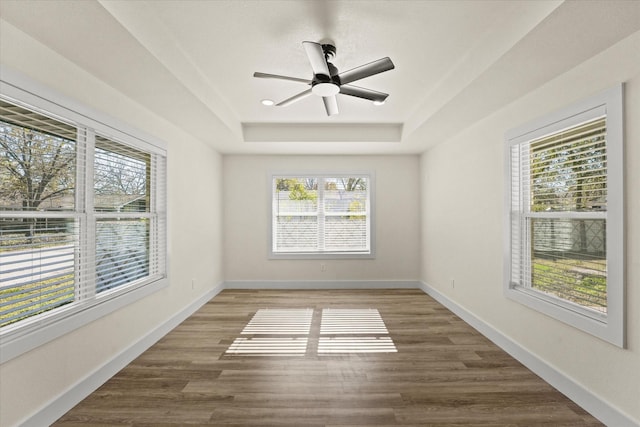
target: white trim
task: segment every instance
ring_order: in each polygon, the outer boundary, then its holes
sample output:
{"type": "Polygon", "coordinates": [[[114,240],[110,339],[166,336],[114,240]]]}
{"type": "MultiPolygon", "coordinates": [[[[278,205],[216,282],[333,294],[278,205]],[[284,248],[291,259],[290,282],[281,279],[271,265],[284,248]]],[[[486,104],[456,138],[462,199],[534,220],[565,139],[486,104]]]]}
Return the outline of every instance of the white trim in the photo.
{"type": "Polygon", "coordinates": [[[131,125],[65,96],[50,88],[41,84],[21,73],[4,64],[0,64],[0,93],[17,101],[46,111],[49,115],[53,114],[62,117],[64,122],[71,120],[86,127],[92,128],[106,137],[113,137],[117,140],[124,141],[136,147],[166,156],[167,143],[160,139],[138,129],[131,125]]]}
{"type": "Polygon", "coordinates": [[[78,311],[73,311],[69,316],[57,319],[53,322],[43,324],[37,328],[18,335],[14,338],[10,336],[4,337],[0,340],[0,363],[4,363],[27,352],[98,319],[125,306],[131,304],[168,286],[168,279],[164,278],[143,286],[134,288],[127,292],[98,304],[91,305],[78,311]]]}
{"type": "Polygon", "coordinates": [[[448,309],[491,341],[570,399],[606,425],[620,427],[636,427],[640,426],[634,420],[558,370],[526,349],[516,342],[493,327],[428,284],[421,282],[420,289],[448,309]]]}
{"type": "Polygon", "coordinates": [[[277,172],[269,172],[267,177],[268,193],[268,205],[270,209],[270,214],[267,240],[268,244],[267,258],[271,260],[320,259],[376,259],[376,211],[376,184],[374,171],[351,171],[337,170],[339,171],[322,172],[310,171],[288,172],[281,173],[277,172]],[[303,177],[316,178],[332,178],[341,177],[364,177],[368,179],[369,184],[368,189],[368,214],[367,218],[369,223],[369,252],[348,251],[342,252],[329,251],[323,252],[273,252],[273,239],[274,221],[276,215],[274,211],[274,178],[286,177],[295,178],[303,177]]]}
{"type": "Polygon", "coordinates": [[[71,409],[154,344],[160,339],[185,320],[224,289],[223,284],[219,284],[201,296],[133,344],[122,351],[106,363],[98,368],[57,397],[46,404],[34,414],[24,419],[19,425],[24,427],[50,425],[71,409]]]}
{"type": "MultiPolygon", "coordinates": [[[[503,290],[505,296],[538,311],[619,347],[626,348],[625,317],[625,289],[624,182],[624,164],[623,149],[624,145],[623,100],[624,84],[617,84],[616,86],[506,132],[505,137],[504,162],[504,176],[506,185],[504,194],[503,221],[504,238],[503,245],[503,290]],[[607,123],[607,203],[606,222],[607,298],[607,313],[604,317],[597,314],[592,314],[587,310],[574,310],[571,305],[562,301],[545,298],[541,293],[529,291],[512,283],[511,267],[512,236],[511,232],[512,220],[512,163],[511,148],[518,145],[580,124],[606,115],[607,123]]],[[[585,217],[577,214],[554,215],[554,217],[585,217]]],[[[540,215],[527,213],[527,216],[534,217],[540,215]]]]}
{"type": "Polygon", "coordinates": [[[539,139],[562,131],[586,122],[607,115],[606,102],[612,102],[603,94],[599,94],[591,99],[577,103],[569,107],[560,110],[541,118],[507,131],[505,136],[511,146],[539,139]]]}
{"type": "MultiPolygon", "coordinates": [[[[0,97],[18,105],[41,112],[46,116],[55,117],[66,123],[71,123],[79,129],[86,129],[85,145],[79,144],[83,157],[80,162],[85,168],[85,177],[93,177],[92,162],[88,161],[87,154],[93,152],[92,145],[96,131],[105,136],[110,137],[125,144],[166,158],[166,143],[114,118],[64,96],[51,89],[0,63],[0,97]]],[[[5,328],[0,334],[0,363],[3,363],[43,344],[57,338],[86,324],[167,286],[169,280],[151,275],[142,280],[109,294],[113,301],[102,298],[88,299],[85,293],[78,303],[52,310],[45,314],[33,317],[5,328]]],[[[87,181],[84,180],[78,184],[84,184],[85,194],[77,194],[78,201],[75,210],[58,214],[65,217],[74,217],[87,224],[82,227],[92,227],[93,219],[105,215],[96,214],[90,209],[93,192],[87,181]]],[[[153,217],[162,220],[163,211],[135,216],[153,217]]],[[[95,246],[95,242],[88,240],[80,247],[85,248],[95,246]]],[[[47,216],[56,214],[42,214],[38,213],[28,213],[27,216],[47,216]]],[[[20,211],[8,215],[21,217],[20,211]]],[[[84,237],[93,234],[88,232],[84,237]]]]}
{"type": "Polygon", "coordinates": [[[312,280],[288,280],[283,281],[255,280],[232,280],[224,282],[224,289],[273,289],[306,290],[339,289],[415,289],[420,288],[422,282],[409,280],[390,280],[386,281],[382,280],[378,281],[373,280],[338,280],[334,281],[312,280]]]}
{"type": "Polygon", "coordinates": [[[322,259],[375,259],[375,253],[345,252],[312,252],[290,253],[276,253],[270,252],[268,256],[268,260],[290,260],[301,259],[305,260],[315,259],[313,260],[322,259]]]}

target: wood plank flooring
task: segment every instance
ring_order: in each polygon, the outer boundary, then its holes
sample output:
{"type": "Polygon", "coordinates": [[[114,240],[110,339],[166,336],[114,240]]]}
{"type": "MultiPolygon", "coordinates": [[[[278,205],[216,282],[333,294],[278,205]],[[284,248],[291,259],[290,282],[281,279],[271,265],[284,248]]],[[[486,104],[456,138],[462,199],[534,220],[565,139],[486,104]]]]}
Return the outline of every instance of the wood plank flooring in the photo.
{"type": "Polygon", "coordinates": [[[385,290],[265,291],[225,290],[208,303],[56,422],[54,426],[118,426],[155,427],[184,425],[309,426],[470,426],[598,426],[602,424],[420,290],[385,290]],[[262,356],[231,355],[225,353],[258,309],[314,309],[306,353],[302,355],[262,356]],[[378,309],[397,350],[393,353],[351,353],[330,355],[318,354],[321,309],[378,309]]]}

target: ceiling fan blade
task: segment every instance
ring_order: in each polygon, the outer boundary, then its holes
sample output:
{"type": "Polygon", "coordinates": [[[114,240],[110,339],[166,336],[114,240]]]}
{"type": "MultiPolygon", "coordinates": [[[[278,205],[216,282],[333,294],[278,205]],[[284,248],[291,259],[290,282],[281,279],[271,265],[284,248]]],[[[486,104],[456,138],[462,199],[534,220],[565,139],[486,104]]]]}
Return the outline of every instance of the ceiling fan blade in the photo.
{"type": "Polygon", "coordinates": [[[311,84],[311,80],[293,77],[279,75],[257,72],[253,73],[253,77],[260,78],[265,78],[278,79],[299,82],[309,84],[311,84]]]}
{"type": "Polygon", "coordinates": [[[323,100],[328,117],[329,116],[335,115],[339,114],[338,106],[336,97],[335,95],[333,96],[323,97],[323,100]]]}
{"type": "Polygon", "coordinates": [[[388,57],[383,58],[341,73],[337,76],[340,80],[341,84],[346,84],[377,74],[396,68],[393,63],[388,57]]]}
{"type": "Polygon", "coordinates": [[[342,85],[340,88],[340,93],[346,95],[362,98],[367,100],[380,102],[384,102],[389,95],[388,94],[356,86],[350,85],[342,85]]]}
{"type": "Polygon", "coordinates": [[[280,103],[276,104],[276,106],[287,106],[308,96],[312,93],[311,89],[306,90],[280,102],[280,103]]]}
{"type": "Polygon", "coordinates": [[[318,43],[308,41],[304,41],[303,46],[309,59],[314,74],[322,74],[330,77],[330,72],[326,61],[322,46],[318,43]]]}

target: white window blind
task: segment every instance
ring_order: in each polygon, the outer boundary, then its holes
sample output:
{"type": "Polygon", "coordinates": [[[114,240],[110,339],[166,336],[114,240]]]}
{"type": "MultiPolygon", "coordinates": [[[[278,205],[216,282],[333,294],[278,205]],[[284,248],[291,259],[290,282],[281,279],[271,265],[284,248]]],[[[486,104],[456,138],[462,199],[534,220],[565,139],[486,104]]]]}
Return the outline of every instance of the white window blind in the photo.
{"type": "Polygon", "coordinates": [[[371,254],[371,191],[372,181],[370,175],[351,175],[317,176],[272,176],[272,254],[371,254]]]}
{"type": "Polygon", "coordinates": [[[512,211],[517,212],[512,221],[513,250],[520,255],[512,257],[512,285],[533,289],[548,296],[561,299],[593,312],[607,314],[606,217],[607,191],[606,117],[599,117],[570,128],[524,143],[512,146],[512,161],[515,168],[511,185],[516,191],[512,200],[512,211]]]}
{"type": "Polygon", "coordinates": [[[73,302],[76,298],[75,285],[79,236],[79,220],[75,206],[78,131],[74,125],[44,115],[0,99],[0,328],[73,302]]]}
{"type": "Polygon", "coordinates": [[[621,88],[616,88],[511,132],[514,136],[508,136],[506,153],[508,187],[506,208],[509,240],[506,247],[508,258],[505,273],[506,295],[523,303],[618,345],[624,345],[623,313],[624,308],[623,255],[622,105],[621,88]]]}
{"type": "Polygon", "coordinates": [[[33,330],[76,312],[80,312],[165,277],[165,224],[165,157],[158,150],[144,149],[142,143],[133,144],[102,135],[87,126],[5,99],[0,102],[0,332],[5,337],[33,330]]]}

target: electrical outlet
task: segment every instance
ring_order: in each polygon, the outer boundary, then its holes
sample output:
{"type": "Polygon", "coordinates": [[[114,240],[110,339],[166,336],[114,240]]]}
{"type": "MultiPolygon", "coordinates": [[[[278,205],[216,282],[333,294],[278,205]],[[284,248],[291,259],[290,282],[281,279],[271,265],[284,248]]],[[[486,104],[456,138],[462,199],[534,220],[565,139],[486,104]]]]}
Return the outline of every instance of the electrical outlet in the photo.
{"type": "Polygon", "coordinates": [[[450,279],[451,288],[455,288],[455,281],[454,279],[450,279]]]}
{"type": "Polygon", "coordinates": [[[326,264],[321,264],[320,268],[321,272],[325,272],[326,270],[326,264]]]}
{"type": "Polygon", "coordinates": [[[191,283],[191,287],[193,291],[195,288],[196,279],[194,278],[192,278],[191,283]]]}

